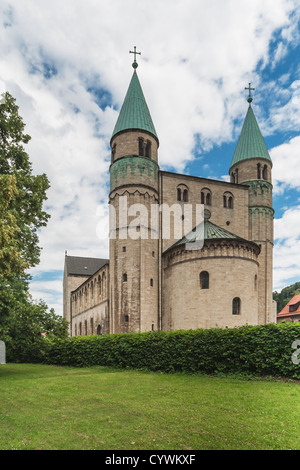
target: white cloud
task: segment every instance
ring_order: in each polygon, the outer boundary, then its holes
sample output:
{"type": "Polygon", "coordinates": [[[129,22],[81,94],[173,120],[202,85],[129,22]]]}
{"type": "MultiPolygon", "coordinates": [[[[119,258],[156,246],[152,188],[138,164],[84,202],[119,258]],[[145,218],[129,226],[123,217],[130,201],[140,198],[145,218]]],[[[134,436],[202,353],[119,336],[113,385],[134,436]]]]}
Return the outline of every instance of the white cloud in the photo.
{"type": "MultiPolygon", "coordinates": [[[[108,193],[109,139],[131,77],[129,50],[135,45],[142,51],[138,73],[160,140],[159,158],[162,166],[172,166],[178,171],[183,172],[187,163],[193,159],[195,134],[199,134],[200,152],[236,138],[235,120],[245,115],[245,100],[240,98],[245,85],[254,78],[259,83],[259,77],[254,71],[259,62],[268,63],[270,41],[274,32],[283,27],[282,38],[284,45],[277,48],[276,61],[285,55],[287,41],[293,40],[297,15],[290,17],[290,13],[296,9],[298,2],[289,0],[210,0],[143,0],[98,0],[68,0],[47,2],[43,0],[2,0],[0,8],[0,79],[16,98],[28,132],[33,137],[28,149],[36,173],[47,173],[51,183],[47,204],[52,217],[47,227],[42,230],[40,238],[43,252],[40,265],[32,273],[62,270],[64,249],[75,255],[108,256],[107,243],[97,237],[97,207],[106,207],[108,193]],[[110,99],[92,94],[91,90],[109,94],[110,99]]],[[[284,112],[293,115],[293,124],[297,123],[296,108],[292,101],[284,112]]],[[[282,150],[273,150],[273,159],[282,150]]],[[[278,122],[284,121],[278,109],[278,122]]],[[[290,147],[297,148],[298,142],[292,142],[290,147]]]]}
{"type": "Polygon", "coordinates": [[[300,218],[300,205],[286,210],[282,217],[278,219],[275,219],[274,232],[275,243],[274,252],[274,289],[280,289],[285,286],[295,282],[295,278],[299,281],[300,251],[300,226],[299,222],[300,218]]]}
{"type": "Polygon", "coordinates": [[[274,193],[281,194],[288,188],[292,188],[300,190],[299,167],[300,143],[300,136],[297,136],[289,141],[270,150],[270,155],[274,165],[273,172],[274,193]]]}

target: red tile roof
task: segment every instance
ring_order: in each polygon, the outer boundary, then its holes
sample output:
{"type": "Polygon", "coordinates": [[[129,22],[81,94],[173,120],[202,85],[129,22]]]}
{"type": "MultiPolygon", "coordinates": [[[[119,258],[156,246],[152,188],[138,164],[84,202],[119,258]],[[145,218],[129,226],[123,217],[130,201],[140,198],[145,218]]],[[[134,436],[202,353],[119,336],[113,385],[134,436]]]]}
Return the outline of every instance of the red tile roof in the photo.
{"type": "Polygon", "coordinates": [[[300,295],[295,295],[286,305],[282,310],[280,313],[278,313],[277,317],[284,316],[289,315],[287,316],[294,315],[299,315],[300,313],[300,295]],[[292,305],[296,305],[298,302],[299,304],[296,310],[292,312],[290,312],[290,306],[292,305]]]}

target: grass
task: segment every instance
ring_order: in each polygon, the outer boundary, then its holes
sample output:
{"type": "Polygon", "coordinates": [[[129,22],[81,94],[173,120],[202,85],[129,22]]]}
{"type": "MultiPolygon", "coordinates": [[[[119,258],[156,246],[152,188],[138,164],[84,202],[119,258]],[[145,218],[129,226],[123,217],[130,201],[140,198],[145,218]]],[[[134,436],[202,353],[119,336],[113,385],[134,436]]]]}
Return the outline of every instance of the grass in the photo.
{"type": "Polygon", "coordinates": [[[299,383],[270,380],[245,380],[233,378],[221,378],[197,375],[149,373],[129,370],[123,371],[98,367],[81,369],[41,365],[8,364],[0,366],[0,450],[87,450],[91,449],[118,450],[268,450],[298,450],[300,446],[299,430],[300,416],[300,387],[299,383]]]}

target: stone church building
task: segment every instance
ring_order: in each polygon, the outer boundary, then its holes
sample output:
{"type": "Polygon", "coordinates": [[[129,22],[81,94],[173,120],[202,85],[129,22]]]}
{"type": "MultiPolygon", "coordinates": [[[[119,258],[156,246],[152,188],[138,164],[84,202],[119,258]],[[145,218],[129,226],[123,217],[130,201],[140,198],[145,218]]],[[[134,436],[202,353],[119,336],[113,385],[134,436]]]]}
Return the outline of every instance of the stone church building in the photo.
{"type": "Polygon", "coordinates": [[[249,84],[248,108],[236,149],[229,167],[230,182],[174,173],[160,170],[158,157],[159,141],[137,74],[137,64],[135,55],[133,75],[111,138],[111,154],[109,203],[115,217],[114,229],[109,241],[109,259],[101,259],[65,256],[63,288],[64,304],[64,316],[69,323],[71,336],[96,334],[223,327],[276,323],[276,305],[272,298],[273,222],[274,212],[272,205],[272,162],[252,108],[251,88],[249,84]],[[184,229],[186,207],[191,208],[192,219],[195,219],[196,207],[204,207],[204,221],[195,226],[189,236],[184,229]],[[154,227],[148,220],[143,222],[130,212],[124,215],[124,199],[129,207],[142,206],[149,215],[157,208],[154,227]],[[183,235],[178,237],[174,220],[178,224],[178,217],[170,210],[170,228],[168,236],[163,236],[166,223],[163,214],[166,208],[180,208],[179,224],[183,235]],[[187,245],[190,241],[203,243],[191,249],[187,245]],[[134,227],[135,237],[129,236],[129,230],[134,227]]]}

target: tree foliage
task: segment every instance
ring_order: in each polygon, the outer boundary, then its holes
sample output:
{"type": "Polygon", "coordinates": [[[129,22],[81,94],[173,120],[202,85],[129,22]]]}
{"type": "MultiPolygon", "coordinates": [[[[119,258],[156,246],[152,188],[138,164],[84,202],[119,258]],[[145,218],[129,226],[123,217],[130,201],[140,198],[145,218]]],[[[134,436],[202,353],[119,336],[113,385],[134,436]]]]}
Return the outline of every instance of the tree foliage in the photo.
{"type": "Polygon", "coordinates": [[[14,232],[15,236],[17,249],[20,253],[25,263],[29,266],[34,266],[38,264],[40,256],[40,248],[38,244],[38,231],[41,227],[46,225],[50,216],[43,209],[43,205],[47,198],[46,192],[49,187],[49,182],[46,174],[38,175],[33,175],[32,165],[26,152],[24,146],[30,141],[31,137],[25,133],[25,125],[19,113],[19,109],[14,98],[7,92],[1,96],[3,97],[0,103],[0,175],[10,175],[14,177],[13,185],[16,189],[11,188],[10,200],[8,208],[10,216],[15,218],[11,221],[19,230],[14,232]]]}
{"type": "Polygon", "coordinates": [[[14,305],[14,309],[9,316],[1,335],[6,342],[7,350],[7,357],[8,361],[17,363],[24,362],[42,362],[46,353],[49,342],[54,339],[65,339],[68,335],[68,324],[64,318],[56,314],[52,308],[48,313],[48,306],[42,301],[35,303],[28,297],[24,300],[20,301],[14,305]]]}
{"type": "Polygon", "coordinates": [[[297,282],[292,285],[286,287],[282,289],[282,290],[279,294],[276,290],[273,294],[273,297],[276,302],[277,300],[277,313],[281,312],[281,311],[285,306],[295,295],[299,295],[300,293],[300,282],[297,282]]]}
{"type": "Polygon", "coordinates": [[[44,302],[34,303],[29,293],[28,283],[30,276],[25,273],[27,269],[38,264],[40,257],[40,250],[38,236],[39,229],[47,224],[49,216],[43,209],[49,182],[46,174],[34,175],[31,163],[24,147],[32,139],[25,131],[25,125],[20,115],[16,100],[8,93],[4,93],[0,102],[0,339],[6,341],[8,353],[11,359],[18,362],[31,360],[35,361],[41,358],[46,344],[45,336],[49,338],[53,336],[63,338],[67,336],[67,324],[63,318],[55,314],[52,309],[48,313],[48,308],[44,302]]]}
{"type": "Polygon", "coordinates": [[[13,213],[9,208],[12,201],[16,196],[17,192],[16,183],[16,179],[14,175],[0,175],[0,287],[3,283],[5,278],[14,275],[21,275],[28,266],[28,263],[22,258],[20,249],[18,245],[18,235],[20,231],[15,215],[13,213]]]}

